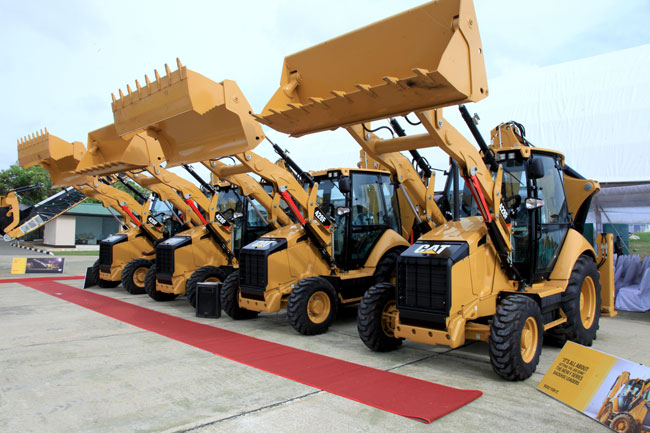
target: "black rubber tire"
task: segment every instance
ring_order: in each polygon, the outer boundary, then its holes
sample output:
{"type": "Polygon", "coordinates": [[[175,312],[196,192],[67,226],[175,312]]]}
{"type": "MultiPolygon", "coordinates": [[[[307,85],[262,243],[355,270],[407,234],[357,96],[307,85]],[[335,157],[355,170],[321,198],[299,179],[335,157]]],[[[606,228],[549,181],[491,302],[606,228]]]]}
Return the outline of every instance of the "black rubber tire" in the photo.
{"type": "Polygon", "coordinates": [[[325,279],[321,277],[308,277],[299,282],[292,290],[288,298],[287,311],[287,317],[290,323],[295,330],[304,335],[315,335],[325,333],[336,317],[338,302],[337,293],[333,286],[325,279]],[[309,301],[313,295],[318,292],[324,292],[329,299],[330,309],[325,319],[319,323],[314,322],[310,317],[308,310],[309,301]]]}
{"type": "Polygon", "coordinates": [[[142,294],[146,293],[144,285],[144,281],[142,286],[138,286],[134,279],[134,275],[136,271],[142,268],[146,268],[148,270],[153,264],[153,262],[149,260],[141,258],[137,258],[130,261],[123,269],[121,276],[121,281],[122,285],[128,293],[133,294],[142,294]]]}
{"type": "Polygon", "coordinates": [[[404,250],[402,249],[392,249],[385,253],[383,257],[378,262],[373,275],[374,284],[389,282],[395,284],[397,268],[397,262],[400,255],[404,250]]]}
{"type": "Polygon", "coordinates": [[[591,346],[596,337],[599,326],[600,311],[601,305],[601,288],[597,266],[593,259],[583,254],[576,262],[572,271],[567,288],[562,295],[561,306],[567,317],[567,322],[548,330],[546,336],[549,342],[560,347],[568,340],[572,341],[585,346],[591,346]],[[596,302],[593,322],[589,328],[585,328],[582,322],[580,312],[580,298],[583,281],[586,277],[590,277],[594,283],[595,287],[596,302]]]}
{"type": "Polygon", "coordinates": [[[507,380],[513,381],[527,379],[535,370],[540,358],[543,339],[543,325],[541,313],[539,306],[533,299],[523,295],[512,295],[503,299],[499,305],[490,328],[489,351],[491,365],[497,374],[507,380]],[[527,318],[535,318],[537,329],[537,340],[535,352],[530,361],[526,362],[522,357],[521,342],[522,331],[527,318]]]}
{"type": "Polygon", "coordinates": [[[200,282],[204,282],[210,278],[214,278],[223,283],[227,275],[225,271],[220,268],[213,266],[204,266],[193,272],[186,284],[186,294],[188,301],[192,307],[196,307],[196,285],[200,282]]]}
{"type": "Polygon", "coordinates": [[[99,259],[92,264],[90,275],[89,274],[90,281],[87,281],[87,287],[90,287],[98,285],[99,279],[99,259]]]}
{"type": "Polygon", "coordinates": [[[160,302],[164,302],[173,300],[179,295],[169,293],[161,292],[156,290],[156,266],[151,266],[147,272],[145,278],[145,290],[148,295],[156,301],[160,302]]]}
{"type": "Polygon", "coordinates": [[[221,293],[221,306],[223,311],[234,320],[242,320],[254,318],[258,316],[259,312],[248,310],[240,307],[238,302],[239,286],[239,271],[234,271],[226,277],[222,284],[221,293]]]}
{"type": "Polygon", "coordinates": [[[396,289],[392,284],[384,282],[375,285],[368,289],[360,303],[358,310],[357,327],[360,338],[367,347],[374,351],[381,352],[385,352],[393,350],[399,347],[404,339],[395,337],[386,333],[382,324],[382,315],[389,302],[396,302],[396,289]]]}
{"type": "Polygon", "coordinates": [[[637,424],[633,416],[627,413],[621,413],[614,417],[611,421],[609,425],[610,428],[617,432],[626,433],[637,433],[637,424]]]}

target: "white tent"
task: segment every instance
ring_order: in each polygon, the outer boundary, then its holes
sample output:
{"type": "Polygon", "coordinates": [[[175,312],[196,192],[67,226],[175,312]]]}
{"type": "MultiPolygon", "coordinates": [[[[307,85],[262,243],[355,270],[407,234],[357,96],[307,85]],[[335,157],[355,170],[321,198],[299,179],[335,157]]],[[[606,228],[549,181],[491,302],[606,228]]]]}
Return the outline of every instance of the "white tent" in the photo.
{"type": "Polygon", "coordinates": [[[515,120],[525,126],[527,138],[538,147],[555,149],[564,153],[567,163],[584,177],[601,181],[603,189],[592,203],[592,212],[596,209],[607,215],[589,217],[591,221],[620,223],[650,223],[650,44],[551,66],[517,71],[490,81],[490,97],[469,108],[477,111],[482,119],[479,126],[484,137],[489,137],[489,130],[503,121],[515,120]]]}

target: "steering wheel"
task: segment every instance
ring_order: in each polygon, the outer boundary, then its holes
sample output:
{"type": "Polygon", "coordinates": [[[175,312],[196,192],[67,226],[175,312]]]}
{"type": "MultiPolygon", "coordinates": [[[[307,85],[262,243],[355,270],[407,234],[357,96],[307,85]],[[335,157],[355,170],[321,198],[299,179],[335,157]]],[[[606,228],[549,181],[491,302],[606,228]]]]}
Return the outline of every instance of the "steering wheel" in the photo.
{"type": "Polygon", "coordinates": [[[373,214],[370,212],[363,212],[358,214],[357,214],[354,219],[352,224],[355,225],[372,225],[373,223],[373,214]]]}

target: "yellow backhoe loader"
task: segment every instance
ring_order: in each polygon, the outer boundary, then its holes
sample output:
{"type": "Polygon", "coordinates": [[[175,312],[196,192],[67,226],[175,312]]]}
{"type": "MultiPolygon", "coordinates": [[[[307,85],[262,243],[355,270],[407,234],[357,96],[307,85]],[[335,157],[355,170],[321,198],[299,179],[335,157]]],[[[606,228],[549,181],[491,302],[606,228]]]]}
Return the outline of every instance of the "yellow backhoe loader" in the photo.
{"type": "MultiPolygon", "coordinates": [[[[359,308],[358,329],[363,342],[374,351],[395,349],[405,339],[457,348],[469,340],[488,341],[491,363],[495,372],[507,380],[521,380],[530,376],[538,363],[544,332],[560,343],[566,338],[589,346],[595,338],[601,312],[613,316],[612,236],[599,238],[599,254],[581,233],[591,197],[599,190],[599,183],[582,178],[567,166],[559,152],[531,147],[520,125],[513,123],[500,124],[492,133],[492,146],[487,146],[463,105],[460,111],[478,143],[480,152],[443,117],[442,108],[480,100],[488,95],[482,47],[472,1],[464,0],[431,2],[284,58],[280,87],[257,119],[274,129],[295,136],[344,127],[373,159],[390,169],[395,183],[403,180],[396,168],[384,162],[382,155],[436,146],[448,154],[462,175],[477,216],[463,216],[456,211],[450,220],[425,233],[399,257],[396,284],[379,283],[366,292],[359,308]],[[366,132],[365,123],[414,113],[425,132],[407,137],[381,139],[366,132]]],[[[459,190],[455,202],[461,204],[459,190]]]]}
{"type": "MultiPolygon", "coordinates": [[[[393,186],[384,170],[356,169],[329,169],[310,175],[304,172],[289,158],[284,156],[285,163],[301,181],[297,180],[293,173],[251,152],[265,138],[261,128],[251,115],[252,110],[234,81],[214,82],[178,64],[178,70],[141,88],[136,82],[139,92],[130,92],[113,103],[115,121],[125,133],[142,128],[164,146],[179,154],[188,155],[206,155],[206,149],[216,152],[210,158],[233,156],[239,163],[216,171],[219,177],[250,172],[257,174],[272,185],[274,190],[273,201],[266,207],[271,210],[270,222],[279,222],[280,198],[284,201],[298,223],[284,226],[266,234],[258,240],[243,247],[239,253],[239,269],[226,277],[222,287],[222,305],[227,314],[236,319],[255,317],[260,311],[275,312],[287,306],[290,323],[301,333],[310,334],[324,332],[334,318],[338,304],[358,302],[367,287],[376,282],[389,280],[394,273],[394,265],[399,252],[408,247],[413,221],[413,213],[399,207],[405,200],[393,186]]],[[[282,150],[274,144],[276,152],[282,150]]]]}
{"type": "Polygon", "coordinates": [[[131,293],[144,293],[146,289],[146,276],[155,259],[155,246],[165,239],[185,229],[204,225],[211,206],[216,202],[217,196],[208,197],[209,191],[205,192],[191,182],[168,170],[174,164],[166,156],[158,142],[144,135],[141,131],[133,133],[126,138],[119,136],[115,123],[89,133],[88,139],[89,149],[79,163],[76,172],[97,175],[112,175],[124,172],[134,181],[142,186],[151,190],[158,199],[174,207],[169,209],[169,217],[175,219],[174,230],[165,230],[159,220],[149,212],[144,217],[141,225],[124,233],[112,236],[100,243],[100,258],[99,263],[100,275],[103,279],[121,280],[126,288],[132,287],[131,293]]]}
{"type": "Polygon", "coordinates": [[[630,373],[624,370],[616,379],[612,385],[608,394],[604,400],[597,415],[597,419],[602,423],[609,426],[614,430],[618,432],[650,432],[650,379],[630,378],[630,373]]]}
{"type": "MultiPolygon", "coordinates": [[[[145,215],[145,210],[142,205],[126,192],[117,189],[111,185],[117,179],[87,176],[75,173],[78,164],[86,151],[82,143],[78,142],[70,143],[50,134],[45,130],[18,141],[18,150],[19,163],[24,169],[36,165],[42,165],[49,173],[54,187],[72,187],[85,196],[93,198],[99,201],[108,209],[113,211],[122,216],[124,222],[118,222],[126,230],[137,227],[141,224],[140,217],[145,215]]],[[[114,287],[119,285],[119,280],[115,281],[100,279],[99,274],[98,262],[94,264],[91,276],[92,283],[98,284],[102,287],[114,287]]]]}

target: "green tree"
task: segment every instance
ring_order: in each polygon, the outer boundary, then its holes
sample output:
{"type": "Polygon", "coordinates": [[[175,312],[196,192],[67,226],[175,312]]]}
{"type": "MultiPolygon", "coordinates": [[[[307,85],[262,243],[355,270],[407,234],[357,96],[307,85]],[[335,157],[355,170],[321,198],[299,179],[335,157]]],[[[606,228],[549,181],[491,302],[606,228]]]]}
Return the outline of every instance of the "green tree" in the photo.
{"type": "Polygon", "coordinates": [[[52,190],[52,184],[49,172],[40,166],[34,166],[27,169],[24,169],[18,165],[11,165],[8,169],[0,170],[0,194],[5,195],[11,190],[17,188],[35,185],[34,189],[20,193],[23,204],[33,204],[37,203],[58,191],[59,190],[52,190]]]}

